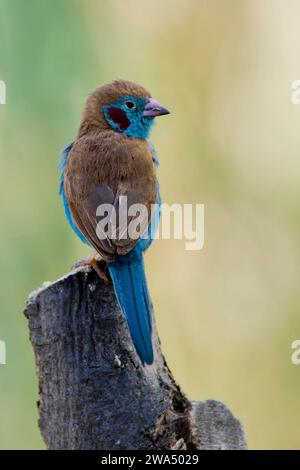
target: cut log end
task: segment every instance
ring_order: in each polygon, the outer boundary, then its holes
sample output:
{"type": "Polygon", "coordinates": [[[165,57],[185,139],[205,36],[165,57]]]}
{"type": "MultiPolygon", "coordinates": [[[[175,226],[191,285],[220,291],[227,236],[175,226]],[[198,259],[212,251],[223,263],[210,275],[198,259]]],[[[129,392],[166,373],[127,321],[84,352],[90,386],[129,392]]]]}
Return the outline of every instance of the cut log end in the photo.
{"type": "Polygon", "coordinates": [[[154,326],[153,339],[155,356],[153,365],[143,365],[136,353],[129,334],[126,322],[116,300],[113,287],[102,282],[93,270],[81,268],[52,283],[47,283],[28,297],[25,314],[29,322],[30,339],[33,346],[39,383],[39,426],[47,448],[52,449],[137,450],[192,449],[246,449],[246,442],[241,424],[221,402],[211,400],[202,402],[190,402],[176,383],[162,354],[156,329],[154,326]]]}

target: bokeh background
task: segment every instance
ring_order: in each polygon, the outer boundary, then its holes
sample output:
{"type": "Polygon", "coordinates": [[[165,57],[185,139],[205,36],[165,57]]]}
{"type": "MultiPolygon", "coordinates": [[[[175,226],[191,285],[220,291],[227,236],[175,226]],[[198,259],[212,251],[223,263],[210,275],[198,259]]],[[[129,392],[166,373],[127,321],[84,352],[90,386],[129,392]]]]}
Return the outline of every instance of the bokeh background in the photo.
{"type": "Polygon", "coordinates": [[[291,342],[300,337],[299,297],[300,285],[300,107],[291,103],[291,82],[300,78],[300,3],[296,0],[155,0],[149,1],[129,0],[0,0],[0,78],[7,84],[7,104],[0,106],[0,199],[1,203],[0,338],[7,344],[7,365],[0,367],[0,449],[43,449],[44,445],[38,432],[36,402],[38,394],[33,355],[28,338],[27,324],[22,312],[26,296],[46,280],[54,280],[68,271],[73,262],[88,253],[67,226],[57,193],[58,173],[56,166],[60,149],[74,139],[85,98],[98,84],[117,78],[129,79],[142,84],[158,99],[172,110],[172,115],[159,120],[152,137],[160,158],[159,173],[164,202],[205,203],[205,246],[201,252],[186,252],[182,241],[157,241],[146,255],[149,284],[164,352],[175,376],[189,397],[196,399],[222,399],[243,422],[250,448],[300,449],[299,421],[300,367],[291,364],[291,342]]]}

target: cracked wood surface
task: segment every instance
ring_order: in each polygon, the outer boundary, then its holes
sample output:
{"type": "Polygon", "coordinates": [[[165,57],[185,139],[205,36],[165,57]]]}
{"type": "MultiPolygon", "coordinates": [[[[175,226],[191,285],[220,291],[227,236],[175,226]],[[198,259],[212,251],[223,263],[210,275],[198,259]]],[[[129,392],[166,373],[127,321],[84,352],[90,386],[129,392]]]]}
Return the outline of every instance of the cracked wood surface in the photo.
{"type": "Polygon", "coordinates": [[[52,449],[87,449],[108,450],[145,449],[149,450],[162,449],[246,449],[246,442],[241,424],[221,402],[211,400],[200,402],[190,402],[176,383],[161,352],[157,331],[154,326],[153,339],[155,348],[155,360],[151,366],[141,364],[133,346],[124,317],[118,306],[112,286],[104,284],[93,271],[83,268],[72,272],[53,283],[47,283],[29,296],[25,312],[29,325],[30,339],[33,346],[39,383],[39,426],[47,448],[52,449]]]}

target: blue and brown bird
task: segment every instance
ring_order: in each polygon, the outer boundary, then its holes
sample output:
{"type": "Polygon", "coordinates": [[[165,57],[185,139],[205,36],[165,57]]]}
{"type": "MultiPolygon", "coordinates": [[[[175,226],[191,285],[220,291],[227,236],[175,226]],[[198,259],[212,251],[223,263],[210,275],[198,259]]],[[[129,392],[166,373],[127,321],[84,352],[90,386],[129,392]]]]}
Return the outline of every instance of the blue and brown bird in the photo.
{"type": "MultiPolygon", "coordinates": [[[[148,140],[155,117],[168,114],[168,110],[152,97],[143,87],[128,81],[119,80],[99,87],[88,97],[76,140],[63,150],[60,165],[61,170],[60,191],[67,219],[73,229],[80,239],[96,251],[82,262],[91,265],[102,278],[106,274],[97,262],[97,257],[107,264],[120,307],[125,316],[134,345],[142,362],[150,365],[153,361],[152,330],[152,308],[144,268],[143,253],[150,245],[154,237],[160,217],[160,199],[159,186],[156,173],[158,161],[154,148],[148,140]],[[140,204],[147,209],[147,218],[140,224],[140,237],[131,237],[120,216],[115,219],[115,236],[111,236],[112,232],[103,228],[99,237],[99,218],[97,210],[101,206],[119,208],[125,195],[129,207],[134,204],[140,204]],[[155,210],[150,211],[154,204],[155,210]]],[[[133,217],[128,215],[125,225],[129,224],[133,217]]],[[[108,218],[106,229],[110,222],[108,218]]]]}

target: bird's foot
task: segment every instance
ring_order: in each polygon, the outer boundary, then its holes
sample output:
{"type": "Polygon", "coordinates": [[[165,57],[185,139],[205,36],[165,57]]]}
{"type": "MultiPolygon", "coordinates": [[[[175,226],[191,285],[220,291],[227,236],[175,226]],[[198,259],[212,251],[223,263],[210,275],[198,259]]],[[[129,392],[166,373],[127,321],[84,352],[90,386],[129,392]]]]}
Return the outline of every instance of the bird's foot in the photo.
{"type": "Polygon", "coordinates": [[[75,268],[84,267],[91,267],[98,274],[99,278],[105,282],[105,284],[109,284],[110,282],[109,274],[106,261],[100,259],[97,253],[92,253],[90,254],[84,258],[76,262],[73,267],[75,268]]]}

